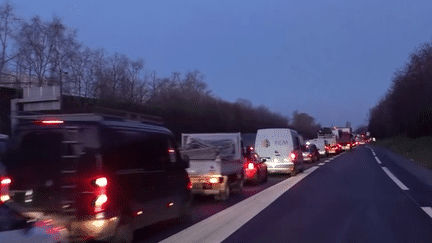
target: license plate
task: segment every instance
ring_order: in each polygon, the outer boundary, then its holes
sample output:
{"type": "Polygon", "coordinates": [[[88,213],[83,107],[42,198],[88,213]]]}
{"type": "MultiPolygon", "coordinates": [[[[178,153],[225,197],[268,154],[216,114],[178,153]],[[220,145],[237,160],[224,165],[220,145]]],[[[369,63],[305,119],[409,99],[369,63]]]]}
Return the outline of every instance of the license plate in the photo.
{"type": "Polygon", "coordinates": [[[195,189],[202,189],[202,185],[198,183],[194,184],[193,184],[192,188],[195,189]]]}

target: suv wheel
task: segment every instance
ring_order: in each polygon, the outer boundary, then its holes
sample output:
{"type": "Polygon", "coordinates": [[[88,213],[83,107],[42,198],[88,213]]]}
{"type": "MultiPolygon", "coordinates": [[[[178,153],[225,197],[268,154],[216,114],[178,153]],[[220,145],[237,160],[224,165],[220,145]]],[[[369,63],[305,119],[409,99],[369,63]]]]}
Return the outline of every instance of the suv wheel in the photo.
{"type": "Polygon", "coordinates": [[[290,175],[291,177],[296,176],[297,172],[297,168],[295,166],[294,168],[290,173],[290,175]]]}

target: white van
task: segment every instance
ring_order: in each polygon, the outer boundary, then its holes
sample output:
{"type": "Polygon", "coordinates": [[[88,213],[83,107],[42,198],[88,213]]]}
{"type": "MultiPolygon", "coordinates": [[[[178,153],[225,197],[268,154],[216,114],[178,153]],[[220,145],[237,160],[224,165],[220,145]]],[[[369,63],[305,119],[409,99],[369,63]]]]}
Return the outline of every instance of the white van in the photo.
{"type": "Polygon", "coordinates": [[[321,157],[326,157],[328,156],[328,152],[327,151],[326,146],[330,144],[327,138],[314,138],[316,139],[308,140],[307,143],[313,144],[317,147],[321,157]]]}
{"type": "Polygon", "coordinates": [[[299,135],[295,130],[289,129],[258,129],[255,142],[255,150],[258,155],[265,160],[269,173],[287,173],[294,175],[298,172],[303,171],[304,167],[299,135]]]}

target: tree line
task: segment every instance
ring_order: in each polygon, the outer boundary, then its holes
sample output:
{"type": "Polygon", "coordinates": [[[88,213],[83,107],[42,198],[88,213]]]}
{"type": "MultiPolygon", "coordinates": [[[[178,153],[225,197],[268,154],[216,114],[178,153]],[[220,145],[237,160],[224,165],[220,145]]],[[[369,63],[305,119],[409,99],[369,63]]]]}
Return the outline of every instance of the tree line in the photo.
{"type": "Polygon", "coordinates": [[[199,71],[189,71],[183,74],[174,71],[170,77],[159,77],[155,71],[146,70],[144,59],[133,60],[122,54],[108,55],[104,49],[91,49],[78,41],[77,31],[69,29],[58,16],[49,21],[45,21],[37,15],[29,20],[20,19],[15,13],[12,5],[5,3],[0,8],[0,85],[17,88],[51,85],[59,85],[63,96],[68,97],[66,106],[70,110],[80,111],[90,106],[101,106],[149,114],[162,117],[168,127],[178,135],[182,132],[254,132],[260,128],[283,127],[297,127],[311,137],[319,124],[315,124],[314,119],[305,113],[295,113],[291,124],[288,118],[262,105],[254,107],[249,100],[239,99],[235,102],[229,102],[219,98],[210,91],[204,80],[204,75],[199,71]]]}
{"type": "Polygon", "coordinates": [[[408,62],[401,68],[394,73],[391,86],[383,98],[379,101],[377,105],[370,110],[368,128],[372,135],[376,137],[383,138],[399,135],[405,135],[411,138],[417,138],[423,136],[432,136],[432,46],[431,42],[426,42],[417,47],[409,56],[408,62]]]}

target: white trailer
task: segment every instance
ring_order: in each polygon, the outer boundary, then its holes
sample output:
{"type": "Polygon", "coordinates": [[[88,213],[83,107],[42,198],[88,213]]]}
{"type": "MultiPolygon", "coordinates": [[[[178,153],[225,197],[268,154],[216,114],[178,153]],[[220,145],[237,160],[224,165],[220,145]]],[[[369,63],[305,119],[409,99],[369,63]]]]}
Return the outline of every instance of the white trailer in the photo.
{"type": "Polygon", "coordinates": [[[187,170],[192,184],[192,194],[213,195],[216,200],[227,200],[232,190],[242,191],[243,187],[244,174],[243,176],[244,152],[240,133],[220,133],[216,134],[182,134],[182,144],[181,153],[188,156],[190,161],[190,166],[187,170]]]}

